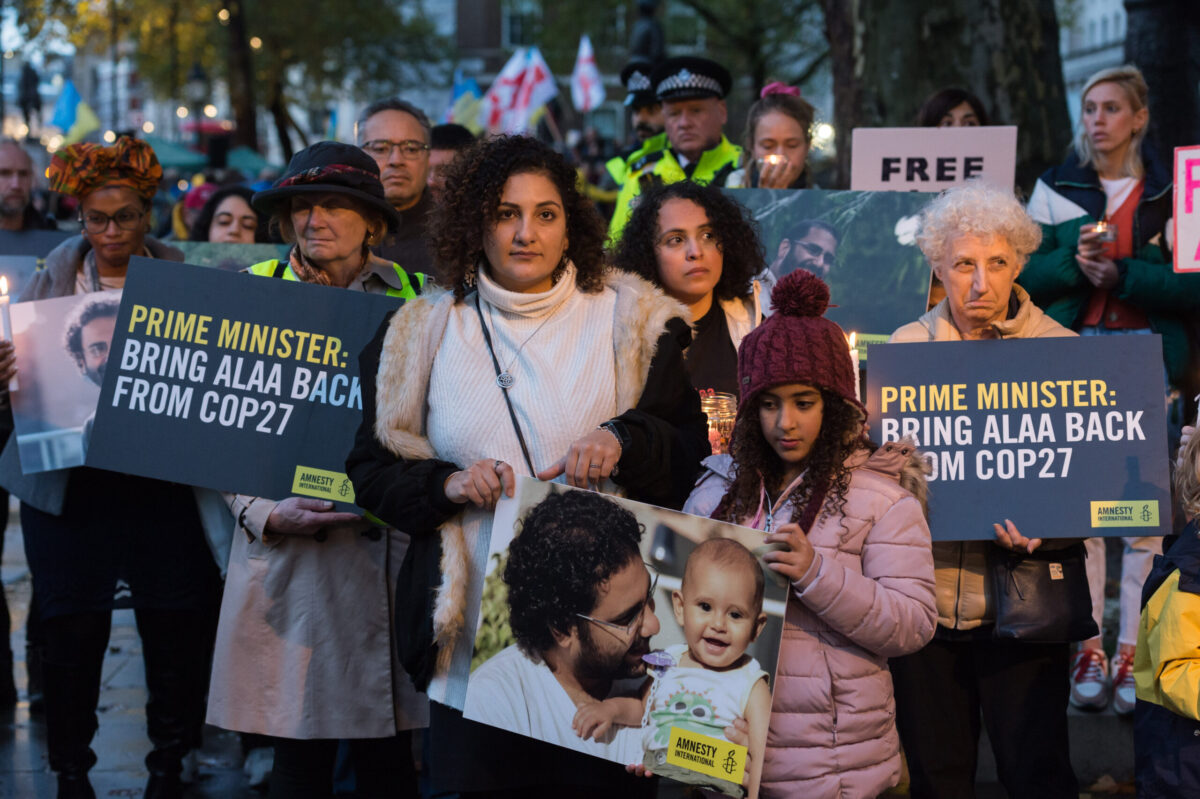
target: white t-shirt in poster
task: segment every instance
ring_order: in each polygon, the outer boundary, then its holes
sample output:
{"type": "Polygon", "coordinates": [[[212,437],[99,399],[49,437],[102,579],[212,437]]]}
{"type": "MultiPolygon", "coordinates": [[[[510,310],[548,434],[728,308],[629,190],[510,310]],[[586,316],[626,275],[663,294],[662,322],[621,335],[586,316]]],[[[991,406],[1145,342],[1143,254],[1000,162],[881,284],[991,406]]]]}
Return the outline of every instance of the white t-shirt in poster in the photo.
{"type": "MultiPolygon", "coordinates": [[[[577,708],[545,663],[533,663],[513,644],[495,655],[477,668],[469,677],[464,712],[466,718],[622,764],[641,763],[643,757],[639,728],[617,727],[603,741],[581,739],[571,727],[577,708]]],[[[645,678],[615,681],[610,696],[633,695],[645,678]]]]}

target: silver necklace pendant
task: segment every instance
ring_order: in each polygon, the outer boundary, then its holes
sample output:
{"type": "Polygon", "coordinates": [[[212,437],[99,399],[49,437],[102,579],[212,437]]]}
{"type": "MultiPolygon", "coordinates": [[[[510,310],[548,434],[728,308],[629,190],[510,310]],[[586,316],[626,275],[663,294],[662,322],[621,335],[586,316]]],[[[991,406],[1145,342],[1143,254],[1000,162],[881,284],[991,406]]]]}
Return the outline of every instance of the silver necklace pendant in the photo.
{"type": "Polygon", "coordinates": [[[512,387],[515,383],[515,379],[506,369],[496,377],[496,382],[499,387],[506,390],[512,387]]]}

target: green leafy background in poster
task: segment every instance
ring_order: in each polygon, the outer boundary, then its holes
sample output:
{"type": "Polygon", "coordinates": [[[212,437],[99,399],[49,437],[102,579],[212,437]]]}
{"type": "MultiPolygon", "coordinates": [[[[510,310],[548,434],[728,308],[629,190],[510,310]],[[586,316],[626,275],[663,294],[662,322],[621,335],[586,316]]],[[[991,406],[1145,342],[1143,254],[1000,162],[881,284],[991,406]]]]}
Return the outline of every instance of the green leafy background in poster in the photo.
{"type": "Polygon", "coordinates": [[[828,280],[833,306],[826,314],[848,332],[886,336],[902,325],[915,320],[925,311],[930,269],[915,242],[919,212],[931,199],[930,195],[908,192],[867,192],[806,190],[731,189],[726,191],[750,210],[758,222],[768,265],[774,260],[781,240],[802,220],[813,219],[827,223],[839,232],[839,243],[828,280]]]}

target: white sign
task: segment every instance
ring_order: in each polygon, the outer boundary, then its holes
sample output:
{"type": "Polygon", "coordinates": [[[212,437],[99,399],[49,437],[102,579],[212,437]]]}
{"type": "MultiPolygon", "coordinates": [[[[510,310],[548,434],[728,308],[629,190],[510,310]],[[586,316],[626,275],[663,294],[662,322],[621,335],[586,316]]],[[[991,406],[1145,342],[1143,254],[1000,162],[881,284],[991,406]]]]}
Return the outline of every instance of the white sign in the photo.
{"type": "Polygon", "coordinates": [[[1172,242],[1174,272],[1200,272],[1200,145],[1175,148],[1173,203],[1173,233],[1172,242]]]}
{"type": "Polygon", "coordinates": [[[979,178],[1010,188],[1015,184],[1017,130],[1016,126],[990,126],[986,127],[908,128],[858,128],[853,131],[851,189],[857,191],[916,191],[937,192],[974,178],[979,178]]]}

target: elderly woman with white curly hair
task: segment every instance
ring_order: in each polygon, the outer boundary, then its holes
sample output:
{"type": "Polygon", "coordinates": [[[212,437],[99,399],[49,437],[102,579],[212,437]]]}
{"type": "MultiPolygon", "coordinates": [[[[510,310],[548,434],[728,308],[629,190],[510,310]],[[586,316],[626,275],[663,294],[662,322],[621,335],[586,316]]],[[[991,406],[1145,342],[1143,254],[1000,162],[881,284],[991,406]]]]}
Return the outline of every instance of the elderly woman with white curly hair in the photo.
{"type": "MultiPolygon", "coordinates": [[[[1069,642],[1040,643],[993,638],[995,611],[987,574],[987,559],[1000,548],[1032,554],[1043,542],[1025,537],[1009,520],[994,524],[997,541],[934,542],[938,626],[934,638],[922,651],[890,661],[897,705],[897,725],[909,765],[913,798],[972,796],[981,719],[995,754],[999,778],[1012,797],[1076,797],[1078,792],[1067,743],[1069,642]]],[[[946,290],[946,297],[917,321],[899,328],[890,339],[894,342],[961,341],[985,339],[1060,337],[1076,335],[1044,314],[1014,282],[1041,239],[1041,231],[1009,190],[974,182],[946,191],[925,207],[917,242],[946,290]]],[[[1075,540],[1046,541],[1046,548],[1082,545],[1075,540]]],[[[931,495],[931,513],[936,513],[936,498],[931,495]]]]}

